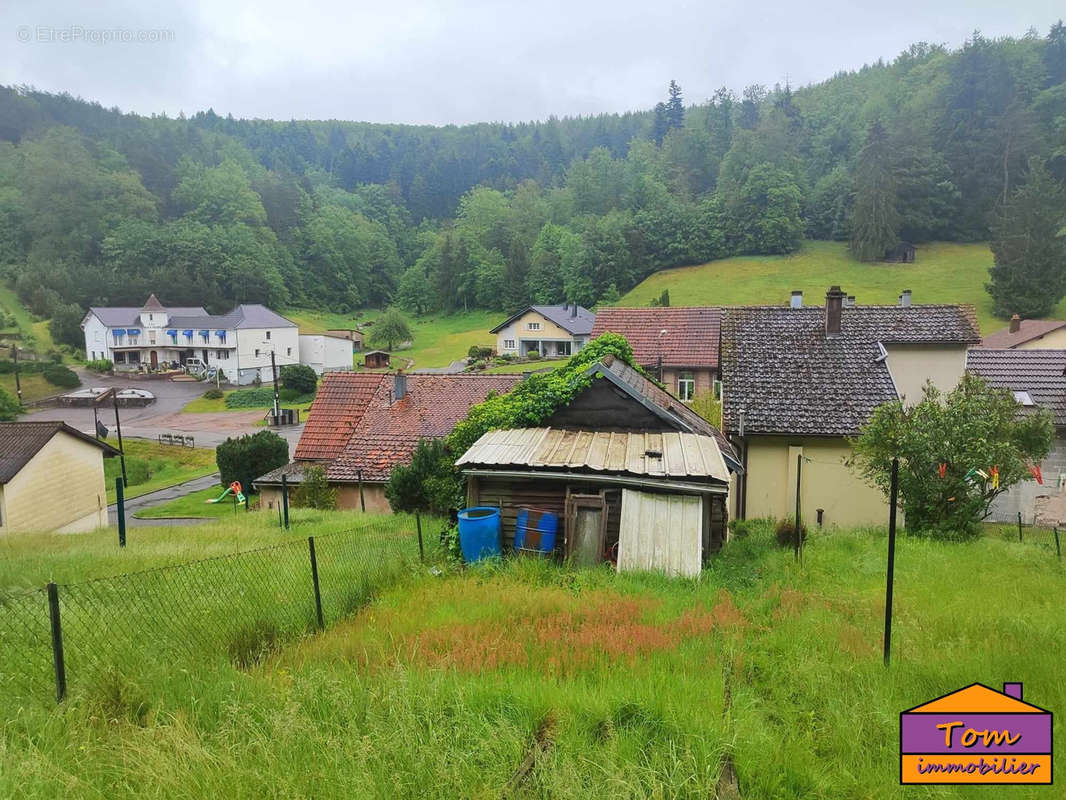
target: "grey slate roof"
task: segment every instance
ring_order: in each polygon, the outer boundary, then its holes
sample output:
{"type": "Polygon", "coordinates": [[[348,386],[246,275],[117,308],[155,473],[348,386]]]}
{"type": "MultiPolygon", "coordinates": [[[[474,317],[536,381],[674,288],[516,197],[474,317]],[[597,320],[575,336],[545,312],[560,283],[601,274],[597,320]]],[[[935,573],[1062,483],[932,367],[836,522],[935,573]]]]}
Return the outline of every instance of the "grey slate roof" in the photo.
{"type": "Polygon", "coordinates": [[[972,306],[948,305],[914,305],[910,306],[853,306],[842,308],[841,335],[827,338],[824,331],[824,308],[773,306],[727,308],[723,316],[721,358],[724,393],[723,426],[728,432],[739,432],[740,411],[744,412],[745,434],[775,434],[840,436],[856,434],[878,405],[898,397],[878,344],[909,344],[970,345],[980,340],[972,306]]]}
{"type": "MultiPolygon", "coordinates": [[[[1037,406],[1050,410],[1056,427],[1066,427],[1066,350],[1023,349],[973,349],[967,353],[967,370],[980,376],[993,387],[1027,392],[1037,406]]],[[[1034,408],[1022,406],[1023,413],[1034,408]]]]}
{"type": "Polygon", "coordinates": [[[118,451],[109,445],[83,433],[60,421],[7,422],[0,423],[0,484],[6,484],[60,431],[99,447],[108,456],[118,455],[118,451]]]}
{"type": "Polygon", "coordinates": [[[569,305],[532,305],[513,315],[490,331],[494,334],[531,310],[536,312],[573,335],[587,335],[591,334],[595,320],[595,313],[578,305],[576,316],[572,317],[569,305]]]}
{"type": "MultiPolygon", "coordinates": [[[[223,315],[210,315],[203,307],[167,307],[154,310],[165,310],[169,316],[168,325],[175,327],[225,329],[298,327],[294,323],[261,304],[242,304],[223,315]]],[[[125,307],[91,307],[90,312],[95,314],[108,327],[139,326],[139,315],[143,309],[125,307]]]]}
{"type": "MultiPolygon", "coordinates": [[[[109,327],[119,327],[136,326],[140,324],[139,316],[142,310],[141,308],[127,307],[92,307],[88,310],[100,319],[103,324],[109,327]]],[[[166,309],[171,316],[193,317],[204,317],[209,316],[203,307],[171,307],[166,309]]]]}

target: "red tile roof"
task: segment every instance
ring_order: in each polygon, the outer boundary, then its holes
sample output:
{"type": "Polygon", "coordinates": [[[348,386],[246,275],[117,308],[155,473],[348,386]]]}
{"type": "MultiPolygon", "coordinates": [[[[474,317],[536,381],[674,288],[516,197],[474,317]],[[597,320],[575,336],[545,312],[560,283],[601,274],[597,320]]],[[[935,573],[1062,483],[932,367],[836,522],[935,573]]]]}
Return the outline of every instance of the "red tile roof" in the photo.
{"type": "Polygon", "coordinates": [[[360,472],[363,481],[380,482],[387,480],[394,465],[408,463],[420,438],[440,438],[450,433],[458,422],[465,417],[471,406],[484,401],[490,392],[507,393],[522,379],[520,375],[413,375],[407,375],[407,393],[399,402],[392,402],[393,380],[389,375],[381,383],[341,454],[327,469],[327,478],[332,482],[352,482],[358,480],[360,472]]]}
{"type": "Polygon", "coordinates": [[[310,416],[305,426],[293,456],[297,460],[331,460],[340,455],[379,387],[387,379],[391,386],[391,377],[380,374],[337,372],[325,374],[310,410],[310,416]]]}
{"type": "Polygon", "coordinates": [[[988,335],[981,342],[980,347],[992,349],[1009,349],[1042,337],[1066,326],[1066,321],[1058,320],[1027,320],[1020,320],[1018,332],[1011,332],[1009,326],[988,335]]]}
{"type": "Polygon", "coordinates": [[[690,367],[717,368],[719,360],[719,345],[722,310],[717,307],[664,307],[632,308],[608,307],[597,310],[592,339],[607,331],[623,335],[633,349],[635,361],[645,367],[657,366],[660,355],[664,367],[690,367]]]}

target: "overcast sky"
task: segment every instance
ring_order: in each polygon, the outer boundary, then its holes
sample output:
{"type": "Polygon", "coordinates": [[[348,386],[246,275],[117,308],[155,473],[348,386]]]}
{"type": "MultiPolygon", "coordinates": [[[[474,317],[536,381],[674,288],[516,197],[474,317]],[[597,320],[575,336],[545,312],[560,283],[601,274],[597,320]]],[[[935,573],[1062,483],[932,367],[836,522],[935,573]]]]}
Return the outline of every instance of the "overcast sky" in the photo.
{"type": "Polygon", "coordinates": [[[337,119],[440,124],[493,120],[513,121],[648,108],[661,98],[671,77],[681,83],[687,103],[702,102],[723,85],[738,91],[750,83],[803,85],[882,58],[891,59],[915,40],[958,46],[977,27],[987,36],[1021,35],[1032,26],[1042,35],[1066,10],[1061,1],[1041,0],[875,0],[705,0],[526,0],[522,3],[455,0],[281,0],[184,2],[177,8],[135,0],[37,0],[0,0],[0,82],[65,92],[141,113],[190,113],[210,107],[239,117],[337,119]],[[118,36],[149,41],[113,41],[118,36]]]}

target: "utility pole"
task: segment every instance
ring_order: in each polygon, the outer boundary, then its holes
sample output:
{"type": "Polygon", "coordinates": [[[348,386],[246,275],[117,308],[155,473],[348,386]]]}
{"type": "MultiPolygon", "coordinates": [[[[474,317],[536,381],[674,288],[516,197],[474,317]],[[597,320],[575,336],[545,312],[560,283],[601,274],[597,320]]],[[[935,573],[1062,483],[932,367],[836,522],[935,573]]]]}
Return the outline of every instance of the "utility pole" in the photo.
{"type": "Polygon", "coordinates": [[[12,344],[12,354],[14,365],[14,372],[16,389],[18,401],[20,406],[22,405],[22,388],[21,390],[18,356],[18,349],[17,342],[12,344]]]}
{"type": "Polygon", "coordinates": [[[278,381],[278,377],[276,365],[275,350],[271,349],[271,363],[273,383],[273,412],[276,421],[280,415],[278,381]]]}
{"type": "Polygon", "coordinates": [[[126,467],[124,457],[124,451],[119,414],[119,406],[117,397],[118,391],[113,388],[111,389],[115,419],[116,429],[117,435],[122,477],[122,484],[124,488],[128,486],[126,467]]]}

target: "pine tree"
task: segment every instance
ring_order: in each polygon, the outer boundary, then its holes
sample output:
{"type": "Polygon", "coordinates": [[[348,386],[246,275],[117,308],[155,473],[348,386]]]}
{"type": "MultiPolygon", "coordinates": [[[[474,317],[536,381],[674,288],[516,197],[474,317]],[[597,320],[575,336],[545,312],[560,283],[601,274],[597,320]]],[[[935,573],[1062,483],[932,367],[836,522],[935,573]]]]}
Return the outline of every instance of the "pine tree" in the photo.
{"type": "Polygon", "coordinates": [[[897,244],[900,218],[896,205],[898,183],[891,150],[886,132],[878,121],[869,128],[866,144],[858,155],[855,178],[855,199],[850,247],[854,255],[862,261],[873,261],[882,259],[888,250],[897,244]]]}
{"type": "Polygon", "coordinates": [[[652,137],[655,144],[661,146],[664,138],[670,127],[668,122],[667,109],[666,105],[662,102],[655,104],[653,122],[652,137]]]}
{"type": "Polygon", "coordinates": [[[665,106],[666,120],[668,129],[683,127],[685,113],[683,104],[681,87],[673,80],[671,80],[668,88],[669,98],[665,106]]]}
{"type": "Polygon", "coordinates": [[[1038,158],[1030,162],[1028,181],[1014,192],[992,220],[990,245],[994,256],[994,265],[990,270],[991,281],[985,287],[993,297],[995,314],[1005,317],[1015,313],[1025,317],[1042,317],[1048,314],[1066,294],[1066,235],[1062,234],[1066,221],[1066,188],[1050,174],[1038,158]]]}

